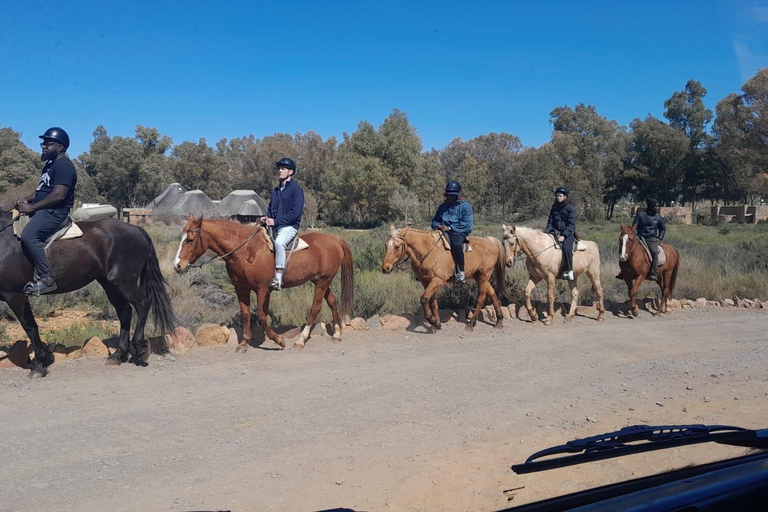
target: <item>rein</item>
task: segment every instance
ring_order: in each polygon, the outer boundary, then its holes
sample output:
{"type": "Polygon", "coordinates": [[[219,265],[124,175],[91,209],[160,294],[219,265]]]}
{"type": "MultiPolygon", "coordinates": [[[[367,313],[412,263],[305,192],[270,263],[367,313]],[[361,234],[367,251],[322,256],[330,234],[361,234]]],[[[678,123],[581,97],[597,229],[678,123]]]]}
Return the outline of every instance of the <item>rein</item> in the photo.
{"type": "MultiPolygon", "coordinates": [[[[423,263],[429,255],[442,240],[442,234],[437,239],[435,244],[431,247],[418,263],[414,272],[418,271],[423,263]]],[[[405,247],[405,235],[408,229],[407,227],[402,236],[398,237],[403,241],[405,247]]],[[[400,262],[404,263],[409,257],[406,252],[406,257],[400,262]]],[[[397,268],[397,264],[393,266],[397,268]]]]}
{"type": "MultiPolygon", "coordinates": [[[[522,260],[521,255],[526,256],[519,241],[519,236],[515,234],[505,238],[506,241],[514,237],[516,240],[517,245],[521,246],[521,249],[519,254],[513,258],[513,267],[515,262],[522,260]]],[[[531,255],[530,257],[532,258],[551,248],[557,247],[557,241],[554,244],[546,247],[531,255]]]]}
{"type": "MultiPolygon", "coordinates": [[[[261,231],[262,227],[260,226],[255,232],[242,243],[238,246],[232,250],[222,255],[218,255],[215,257],[205,261],[201,262],[197,262],[188,266],[194,268],[200,268],[205,265],[209,264],[224,258],[232,254],[244,246],[252,239],[261,231]]],[[[202,228],[194,230],[190,230],[189,232],[198,234],[198,242],[202,245],[202,228]]]]}

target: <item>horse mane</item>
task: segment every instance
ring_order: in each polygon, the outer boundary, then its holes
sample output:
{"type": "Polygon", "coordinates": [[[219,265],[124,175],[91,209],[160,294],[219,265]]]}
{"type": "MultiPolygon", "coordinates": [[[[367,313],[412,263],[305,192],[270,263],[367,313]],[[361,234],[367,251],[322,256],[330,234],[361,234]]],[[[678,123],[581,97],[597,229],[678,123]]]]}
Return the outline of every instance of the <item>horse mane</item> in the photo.
{"type": "Polygon", "coordinates": [[[249,236],[253,234],[254,228],[259,229],[259,227],[252,226],[229,220],[223,219],[203,219],[204,224],[216,226],[220,230],[226,230],[242,236],[249,236]]]}

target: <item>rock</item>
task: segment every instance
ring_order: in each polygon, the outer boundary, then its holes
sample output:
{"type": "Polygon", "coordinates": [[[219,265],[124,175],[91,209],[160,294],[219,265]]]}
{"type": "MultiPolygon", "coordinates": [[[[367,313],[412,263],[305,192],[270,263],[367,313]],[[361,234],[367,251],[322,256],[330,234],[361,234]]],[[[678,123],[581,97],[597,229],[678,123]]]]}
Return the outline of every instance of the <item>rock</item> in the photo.
{"type": "Polygon", "coordinates": [[[0,359],[0,368],[22,367],[26,367],[29,361],[28,353],[27,342],[23,340],[19,340],[9,347],[4,347],[4,351],[6,355],[4,358],[0,359]]]}
{"type": "Polygon", "coordinates": [[[755,299],[754,300],[754,308],[757,309],[765,308],[767,303],[768,302],[763,302],[759,299],[757,298],[755,299]]]}
{"type": "Polygon", "coordinates": [[[518,320],[525,321],[531,321],[531,319],[524,305],[520,304],[521,305],[516,305],[514,306],[516,309],[515,316],[518,320]]]}
{"type": "Polygon", "coordinates": [[[707,303],[707,302],[706,298],[702,297],[695,299],[695,307],[698,308],[702,308],[706,307],[707,303]]]}
{"type": "Polygon", "coordinates": [[[683,308],[681,301],[677,299],[671,299],[669,302],[669,308],[671,309],[675,309],[679,310],[683,308]]]}
{"type": "Polygon", "coordinates": [[[82,348],[82,356],[89,358],[103,358],[109,356],[109,351],[107,347],[101,339],[95,336],[87,341],[82,348]]]}
{"type": "Polygon", "coordinates": [[[398,330],[405,329],[411,325],[412,319],[405,316],[390,314],[385,316],[381,319],[382,327],[387,330],[398,330]]]}
{"type": "Polygon", "coordinates": [[[187,329],[181,326],[177,326],[174,330],[172,334],[166,335],[166,340],[167,346],[171,348],[179,354],[182,354],[197,345],[194,335],[187,329]]]}
{"type": "Polygon", "coordinates": [[[480,310],[478,321],[485,322],[491,324],[495,324],[497,320],[497,316],[493,307],[489,305],[490,306],[486,306],[480,310]]]}
{"type": "Polygon", "coordinates": [[[238,331],[233,327],[228,328],[229,334],[227,342],[227,345],[230,346],[234,347],[238,346],[240,337],[239,336],[238,331]]]}
{"type": "Polygon", "coordinates": [[[596,318],[597,310],[594,305],[592,306],[577,306],[575,313],[576,315],[588,317],[592,318],[596,318]]]}
{"type": "Polygon", "coordinates": [[[210,347],[215,346],[221,346],[226,345],[229,338],[229,328],[214,324],[202,324],[196,331],[195,336],[198,346],[210,347]]]}
{"type": "Polygon", "coordinates": [[[72,347],[68,347],[66,355],[67,355],[67,359],[77,359],[83,356],[82,347],[73,346],[72,347]]]}
{"type": "Polygon", "coordinates": [[[64,361],[68,358],[66,352],[53,352],[54,362],[54,363],[58,363],[64,361]]]}
{"type": "MultiPolygon", "coordinates": [[[[447,323],[455,321],[459,314],[454,313],[451,309],[441,309],[438,311],[441,323],[447,323]]],[[[423,318],[423,311],[421,315],[423,318]]]]}
{"type": "Polygon", "coordinates": [[[749,299],[742,299],[741,303],[742,301],[741,307],[746,308],[750,308],[750,309],[754,307],[754,301],[753,301],[749,299]]]}
{"type": "Polygon", "coordinates": [[[352,319],[349,325],[353,330],[360,331],[364,331],[368,330],[368,326],[366,321],[362,317],[357,317],[352,319]]]}
{"type": "Polygon", "coordinates": [[[383,324],[382,323],[381,317],[378,315],[374,315],[374,316],[368,319],[366,323],[369,330],[377,330],[381,328],[383,324]]]}
{"type": "Polygon", "coordinates": [[[706,302],[706,306],[710,308],[717,308],[721,307],[721,303],[719,301],[709,300],[706,302]]]}
{"type": "Polygon", "coordinates": [[[735,304],[733,300],[731,299],[722,299],[720,302],[721,306],[724,307],[733,307],[735,304]]]}
{"type": "Polygon", "coordinates": [[[150,353],[155,354],[164,354],[168,352],[170,348],[166,336],[158,336],[146,339],[150,350],[150,353]]]}

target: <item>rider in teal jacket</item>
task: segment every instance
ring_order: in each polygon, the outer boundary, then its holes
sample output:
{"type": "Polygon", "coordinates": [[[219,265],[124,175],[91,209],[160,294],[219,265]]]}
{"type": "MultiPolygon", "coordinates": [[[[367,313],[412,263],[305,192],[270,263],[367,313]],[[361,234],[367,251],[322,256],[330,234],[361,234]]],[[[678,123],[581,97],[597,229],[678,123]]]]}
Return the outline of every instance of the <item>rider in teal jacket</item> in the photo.
{"type": "Polygon", "coordinates": [[[467,201],[460,197],[461,185],[456,181],[449,181],[446,186],[444,195],[446,200],[441,204],[432,220],[431,226],[433,230],[439,230],[446,233],[450,241],[451,251],[456,267],[455,277],[457,282],[465,282],[464,267],[464,244],[473,227],[473,209],[467,201]]]}

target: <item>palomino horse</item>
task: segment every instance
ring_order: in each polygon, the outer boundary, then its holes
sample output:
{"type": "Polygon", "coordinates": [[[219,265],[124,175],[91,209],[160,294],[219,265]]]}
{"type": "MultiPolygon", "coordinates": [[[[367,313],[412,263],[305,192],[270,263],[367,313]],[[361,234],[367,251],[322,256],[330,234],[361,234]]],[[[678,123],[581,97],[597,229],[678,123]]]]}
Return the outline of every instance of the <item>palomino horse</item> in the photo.
{"type": "MultiPolygon", "coordinates": [[[[526,254],[526,267],[529,274],[529,280],[525,290],[526,310],[535,323],[539,318],[530,301],[531,292],[541,280],[546,280],[549,311],[549,317],[544,320],[545,325],[550,325],[554,317],[554,293],[557,276],[561,272],[562,252],[557,249],[552,236],[541,231],[528,228],[502,225],[504,234],[503,238],[507,261],[507,265],[511,267],[520,253],[526,254]]],[[[579,275],[586,273],[592,284],[593,289],[598,296],[598,321],[604,321],[603,290],[600,279],[600,256],[596,242],[579,240],[578,244],[585,246],[587,250],[574,252],[573,262],[574,280],[568,281],[572,299],[565,321],[570,322],[575,314],[579,295],[577,280],[579,275]]]]}
{"type": "MultiPolygon", "coordinates": [[[[441,328],[438,305],[436,294],[447,282],[454,281],[454,264],[450,251],[444,248],[442,240],[436,237],[435,233],[411,228],[396,229],[392,224],[390,236],[386,243],[386,251],[382,265],[383,273],[390,273],[397,263],[408,256],[415,275],[425,289],[420,299],[423,306],[426,320],[430,323],[432,333],[441,328]]],[[[499,240],[492,237],[468,237],[473,251],[465,253],[465,274],[467,278],[473,278],[478,284],[478,297],[476,310],[465,330],[472,331],[476,323],[480,309],[485,306],[486,298],[490,296],[497,318],[495,328],[503,328],[503,319],[499,299],[490,281],[492,275],[501,294],[509,298],[505,277],[504,250],[499,240]]]]}
{"type": "MultiPolygon", "coordinates": [[[[171,333],[176,326],[176,322],[152,241],[144,229],[110,218],[97,220],[77,222],[84,236],[54,242],[48,251],[52,275],[58,286],[56,294],[77,290],[95,280],[99,282],[117,313],[120,323],[120,336],[117,350],[107,360],[107,364],[118,365],[129,360],[139,365],[145,365],[143,360],[148,354],[148,347],[143,333],[150,310],[156,324],[163,333],[171,333]],[[132,307],[136,309],[138,319],[129,345],[132,307]]],[[[0,300],[7,302],[31,341],[35,352],[35,359],[30,378],[44,377],[47,373],[47,366],[52,363],[52,356],[42,341],[28,300],[22,291],[24,286],[33,276],[33,267],[22,252],[21,242],[13,235],[11,213],[0,211],[0,300]]]]}
{"type": "MultiPolygon", "coordinates": [[[[627,286],[630,299],[632,316],[638,316],[639,310],[636,301],[636,294],[641,284],[649,275],[651,268],[651,260],[639,240],[635,228],[629,227],[622,223],[619,241],[619,265],[622,276],[627,286]]],[[[679,264],[679,253],[674,247],[668,244],[659,244],[660,250],[663,249],[666,256],[666,263],[657,267],[658,283],[662,292],[658,310],[660,314],[667,311],[667,303],[670,298],[675,286],[679,264]]]]}
{"type": "MultiPolygon", "coordinates": [[[[262,227],[255,228],[231,221],[195,219],[191,213],[183,231],[179,248],[174,263],[175,271],[182,273],[209,249],[225,260],[227,272],[235,288],[240,305],[243,333],[243,338],[235,352],[245,353],[252,335],[250,322],[251,316],[250,304],[252,289],[257,294],[257,318],[267,337],[285,348],[285,340],[270,327],[268,320],[270,297],[270,283],[274,275],[274,255],[269,249],[267,235],[262,227]]],[[[307,323],[300,336],[294,343],[294,348],[303,348],[318,315],[324,298],[332,311],[334,327],[333,341],[341,341],[342,318],[350,312],[354,293],[353,260],[349,244],[339,236],[320,233],[305,233],[300,236],[310,247],[292,254],[284,275],[283,286],[287,288],[301,285],[309,281],[315,284],[314,296],[307,323]],[[337,299],[329,286],[341,268],[341,314],[337,305],[337,299]]]]}

